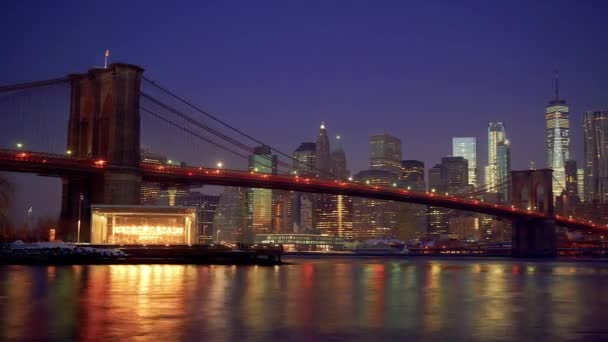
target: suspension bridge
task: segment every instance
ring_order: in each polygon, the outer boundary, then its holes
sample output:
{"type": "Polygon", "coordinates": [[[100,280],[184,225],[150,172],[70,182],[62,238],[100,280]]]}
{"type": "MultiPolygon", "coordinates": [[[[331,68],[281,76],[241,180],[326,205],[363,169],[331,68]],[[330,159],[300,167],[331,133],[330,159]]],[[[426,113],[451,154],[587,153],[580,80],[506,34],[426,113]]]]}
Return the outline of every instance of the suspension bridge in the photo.
{"type": "MultiPolygon", "coordinates": [[[[54,79],[0,87],[0,108],[4,108],[3,123],[8,132],[0,150],[0,171],[32,173],[47,176],[62,177],[63,183],[61,234],[66,237],[73,233],[82,193],[94,204],[139,205],[142,181],[178,185],[216,185],[344,195],[427,205],[491,215],[513,221],[513,249],[516,256],[542,256],[555,254],[556,226],[596,233],[608,233],[608,228],[583,220],[553,214],[552,170],[514,171],[509,180],[512,190],[511,205],[482,202],[474,196],[420,192],[394,187],[382,187],[358,183],[302,163],[276,148],[229,124],[144,76],[142,67],[117,63],[105,68],[94,68],[85,73],[54,79]],[[279,157],[272,173],[257,172],[257,167],[246,166],[241,169],[211,167],[215,160],[231,160],[230,165],[244,164],[258,145],[267,146],[279,157]],[[153,151],[175,154],[178,160],[199,159],[185,163],[160,164],[142,161],[141,152],[143,146],[153,151]],[[38,89],[47,89],[42,103],[33,100],[38,89]],[[315,171],[316,176],[297,174],[303,166],[315,171]],[[67,99],[61,100],[57,89],[67,90],[67,99]]],[[[270,156],[261,156],[263,161],[255,161],[262,168],[274,164],[270,156]]],[[[87,212],[84,222],[91,216],[87,212]]]]}

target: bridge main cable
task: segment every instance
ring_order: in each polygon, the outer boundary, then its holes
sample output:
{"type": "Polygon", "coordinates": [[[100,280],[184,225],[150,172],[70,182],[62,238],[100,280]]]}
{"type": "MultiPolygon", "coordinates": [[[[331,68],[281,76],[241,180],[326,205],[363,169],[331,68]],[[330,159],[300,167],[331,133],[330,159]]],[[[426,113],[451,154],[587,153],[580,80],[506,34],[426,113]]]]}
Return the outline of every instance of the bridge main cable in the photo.
{"type": "Polygon", "coordinates": [[[56,84],[67,83],[70,79],[67,77],[61,77],[63,78],[58,78],[46,80],[36,81],[27,83],[23,83],[1,86],[0,87],[0,93],[4,93],[17,91],[34,88],[54,85],[56,84]]]}

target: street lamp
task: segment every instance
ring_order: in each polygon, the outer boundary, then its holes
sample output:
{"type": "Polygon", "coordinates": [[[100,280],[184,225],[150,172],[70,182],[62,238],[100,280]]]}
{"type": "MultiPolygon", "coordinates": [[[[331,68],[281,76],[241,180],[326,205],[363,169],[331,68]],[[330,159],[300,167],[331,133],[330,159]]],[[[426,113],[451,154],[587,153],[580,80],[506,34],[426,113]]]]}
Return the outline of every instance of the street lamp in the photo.
{"type": "Polygon", "coordinates": [[[217,164],[217,168],[222,168],[223,166],[223,162],[222,161],[218,161],[217,164]]]}
{"type": "Polygon", "coordinates": [[[20,142],[17,142],[16,145],[17,148],[19,149],[23,148],[24,144],[20,142]]]}
{"type": "Polygon", "coordinates": [[[77,243],[80,243],[81,221],[82,205],[82,203],[83,199],[84,201],[84,197],[82,193],[80,193],[79,202],[78,212],[77,231],[77,243]]]}
{"type": "Polygon", "coordinates": [[[216,243],[219,243],[220,242],[219,235],[220,237],[220,232],[223,230],[219,229],[218,229],[216,233],[216,243]]]}
{"type": "Polygon", "coordinates": [[[72,152],[69,148],[66,152],[66,153],[69,157],[72,153],[72,152]]]}

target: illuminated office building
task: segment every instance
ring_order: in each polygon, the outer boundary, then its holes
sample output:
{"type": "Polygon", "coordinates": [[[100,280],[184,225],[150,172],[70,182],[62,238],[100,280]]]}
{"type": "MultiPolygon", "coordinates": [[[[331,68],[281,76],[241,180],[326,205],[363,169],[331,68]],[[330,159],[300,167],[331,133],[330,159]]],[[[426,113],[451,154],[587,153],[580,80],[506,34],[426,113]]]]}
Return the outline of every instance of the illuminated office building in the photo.
{"type": "Polygon", "coordinates": [[[294,160],[293,163],[293,167],[294,171],[300,175],[305,176],[315,176],[316,154],[316,143],[312,142],[304,142],[293,152],[292,156],[294,160]]]}
{"type": "MultiPolygon", "coordinates": [[[[357,197],[353,199],[353,231],[354,239],[358,241],[363,241],[374,238],[391,238],[396,236],[397,218],[396,202],[379,200],[367,198],[359,198],[357,197]]],[[[358,173],[354,176],[354,181],[365,185],[386,187],[396,185],[398,181],[397,174],[384,170],[365,170],[358,173]]]]}
{"type": "Polygon", "coordinates": [[[248,223],[248,215],[247,198],[248,192],[246,188],[236,187],[224,187],[224,190],[220,197],[213,221],[214,234],[213,237],[216,242],[222,241],[233,242],[247,242],[246,237],[246,230],[248,223]]]}
{"type": "MultiPolygon", "coordinates": [[[[295,192],[291,193],[292,213],[292,227],[291,231],[302,234],[307,233],[313,233],[315,229],[315,221],[314,217],[315,213],[316,199],[315,194],[295,192]]],[[[294,171],[299,175],[306,177],[312,177],[316,176],[315,167],[316,169],[316,143],[312,142],[304,142],[293,152],[292,157],[294,158],[293,167],[294,171]]]]}
{"type": "Polygon", "coordinates": [[[556,73],[555,84],[555,98],[551,100],[546,108],[546,139],[547,167],[553,170],[553,191],[555,196],[559,195],[565,186],[565,162],[570,159],[569,109],[565,100],[559,99],[559,92],[557,75],[556,73]]]}
{"type": "Polygon", "coordinates": [[[180,205],[188,207],[196,208],[197,216],[197,243],[212,243],[214,234],[213,223],[215,215],[219,202],[220,196],[205,194],[197,191],[189,192],[189,195],[183,199],[180,205]]]}
{"type": "MultiPolygon", "coordinates": [[[[265,234],[274,233],[273,224],[273,189],[251,188],[248,192],[247,196],[248,220],[248,232],[247,241],[253,241],[254,234],[265,234]]],[[[249,156],[249,170],[256,173],[262,173],[277,174],[277,157],[272,155],[271,150],[268,146],[258,146],[254,148],[253,154],[249,156]]]]}
{"type": "Polygon", "coordinates": [[[452,157],[461,157],[465,158],[468,162],[468,175],[469,183],[474,187],[478,187],[477,178],[478,171],[477,164],[477,143],[476,138],[472,137],[454,137],[452,140],[452,157]]]}
{"type": "Polygon", "coordinates": [[[577,189],[580,202],[585,200],[585,178],[584,169],[582,168],[578,168],[577,171],[577,189]]]}
{"type": "Polygon", "coordinates": [[[389,134],[377,134],[370,137],[370,145],[371,149],[370,166],[370,170],[383,170],[391,172],[397,175],[401,174],[401,157],[402,151],[401,140],[389,134]]]}
{"type": "Polygon", "coordinates": [[[511,185],[512,183],[510,178],[511,168],[511,160],[510,145],[509,140],[503,140],[497,144],[496,151],[497,149],[496,170],[497,179],[501,180],[500,184],[496,184],[496,192],[497,192],[499,201],[506,203],[510,203],[511,191],[511,185]]]}
{"type": "Polygon", "coordinates": [[[578,202],[578,176],[577,171],[578,173],[577,162],[574,160],[567,160],[565,166],[565,177],[566,175],[565,184],[565,189],[568,196],[572,199],[576,198],[578,202]]]}
{"type": "MultiPolygon", "coordinates": [[[[353,236],[352,219],[353,201],[351,197],[339,195],[323,194],[317,195],[317,216],[316,227],[319,233],[325,235],[342,237],[348,240],[352,240],[353,236]]],[[[342,144],[340,136],[337,136],[335,145],[331,154],[331,174],[341,179],[348,179],[349,173],[347,166],[346,157],[342,144]]]]}
{"type": "Polygon", "coordinates": [[[331,170],[331,164],[330,145],[325,124],[323,121],[320,126],[319,133],[316,141],[316,145],[315,164],[316,168],[317,176],[321,178],[331,178],[329,174],[331,170]]]}
{"type": "MultiPolygon", "coordinates": [[[[397,208],[397,238],[404,241],[416,239],[426,234],[427,217],[426,216],[427,206],[423,205],[408,203],[396,203],[397,208]]],[[[409,191],[426,192],[426,187],[424,162],[416,160],[402,160],[401,167],[400,187],[409,191]]]]}
{"type": "Polygon", "coordinates": [[[488,163],[485,168],[485,185],[488,193],[498,193],[498,186],[504,179],[499,178],[498,161],[498,144],[506,140],[506,132],[504,124],[501,122],[490,122],[488,126],[488,163]]]}
{"type": "Polygon", "coordinates": [[[584,174],[584,198],[586,202],[608,203],[608,110],[601,110],[599,111],[590,111],[583,113],[584,141],[584,153],[585,157],[584,174]]]}
{"type": "Polygon", "coordinates": [[[401,164],[401,171],[400,186],[405,189],[410,190],[422,192],[426,191],[425,172],[425,167],[423,161],[413,160],[403,160],[401,164]]]}

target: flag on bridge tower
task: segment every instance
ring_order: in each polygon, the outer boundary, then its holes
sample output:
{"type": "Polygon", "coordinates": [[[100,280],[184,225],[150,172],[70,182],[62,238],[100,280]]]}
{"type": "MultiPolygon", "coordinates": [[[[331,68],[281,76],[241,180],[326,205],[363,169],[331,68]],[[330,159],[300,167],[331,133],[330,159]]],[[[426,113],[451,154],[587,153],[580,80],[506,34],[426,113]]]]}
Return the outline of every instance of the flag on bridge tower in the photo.
{"type": "Polygon", "coordinates": [[[108,56],[109,58],[110,53],[109,49],[106,49],[105,53],[104,64],[104,68],[107,68],[108,56]]]}

